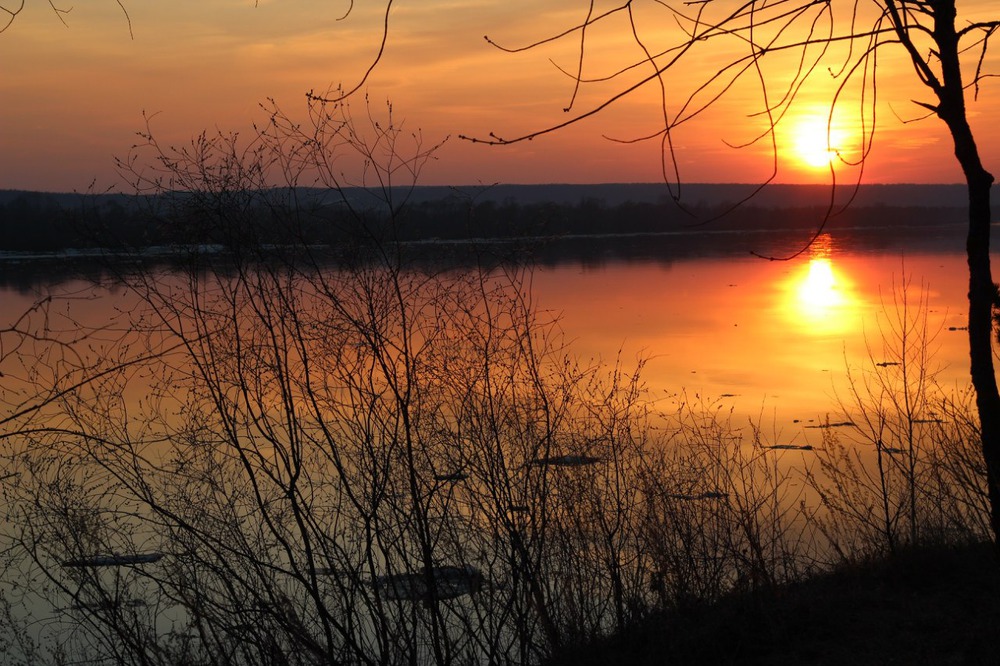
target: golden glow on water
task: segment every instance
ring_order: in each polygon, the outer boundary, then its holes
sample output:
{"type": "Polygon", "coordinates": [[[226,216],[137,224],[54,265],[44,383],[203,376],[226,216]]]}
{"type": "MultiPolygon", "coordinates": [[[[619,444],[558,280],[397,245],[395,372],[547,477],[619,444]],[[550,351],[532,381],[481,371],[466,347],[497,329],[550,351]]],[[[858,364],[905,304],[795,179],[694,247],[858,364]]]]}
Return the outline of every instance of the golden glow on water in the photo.
{"type": "Polygon", "coordinates": [[[540,307],[562,314],[561,327],[571,339],[572,350],[585,359],[622,359],[625,364],[638,355],[648,359],[641,373],[652,395],[684,394],[721,399],[740,410],[737,420],[745,424],[748,417],[769,419],[768,427],[783,429],[784,442],[798,432],[816,438],[820,431],[802,428],[838,410],[835,394],[845,395],[846,367],[872,366],[868,348],[879,342],[878,313],[901,273],[934,286],[929,303],[930,327],[944,326],[938,358],[945,370],[937,379],[957,385],[967,379],[967,340],[964,332],[947,330],[966,324],[964,257],[960,252],[923,254],[908,251],[904,267],[898,252],[858,253],[838,247],[836,239],[823,236],[807,255],[788,262],[769,262],[754,258],[710,257],[670,262],[612,262],[593,270],[569,263],[540,270],[533,278],[540,307]]]}
{"type": "Polygon", "coordinates": [[[798,314],[812,324],[828,328],[833,327],[843,314],[843,308],[848,300],[835,273],[829,258],[814,258],[809,261],[805,276],[798,285],[796,292],[798,314]]]}
{"type": "Polygon", "coordinates": [[[804,311],[814,315],[824,315],[832,309],[845,303],[845,295],[840,291],[838,281],[833,271],[831,262],[829,258],[816,258],[810,260],[807,275],[799,287],[798,294],[801,306],[804,311]]]}
{"type": "Polygon", "coordinates": [[[834,262],[830,237],[823,235],[816,240],[812,254],[807,263],[800,265],[793,273],[786,287],[785,311],[788,318],[798,323],[805,333],[819,336],[844,335],[859,325],[859,298],[856,294],[851,279],[834,262]]]}

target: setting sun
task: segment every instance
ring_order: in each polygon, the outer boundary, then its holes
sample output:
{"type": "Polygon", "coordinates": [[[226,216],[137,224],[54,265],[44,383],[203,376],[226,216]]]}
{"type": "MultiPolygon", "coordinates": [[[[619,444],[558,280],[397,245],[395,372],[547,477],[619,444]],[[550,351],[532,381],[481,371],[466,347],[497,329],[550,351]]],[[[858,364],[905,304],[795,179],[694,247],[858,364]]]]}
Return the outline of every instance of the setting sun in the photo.
{"type": "Polygon", "coordinates": [[[842,155],[846,141],[846,132],[828,123],[828,116],[821,114],[805,116],[793,126],[790,133],[790,148],[796,160],[804,166],[813,169],[829,168],[832,162],[842,155]]]}

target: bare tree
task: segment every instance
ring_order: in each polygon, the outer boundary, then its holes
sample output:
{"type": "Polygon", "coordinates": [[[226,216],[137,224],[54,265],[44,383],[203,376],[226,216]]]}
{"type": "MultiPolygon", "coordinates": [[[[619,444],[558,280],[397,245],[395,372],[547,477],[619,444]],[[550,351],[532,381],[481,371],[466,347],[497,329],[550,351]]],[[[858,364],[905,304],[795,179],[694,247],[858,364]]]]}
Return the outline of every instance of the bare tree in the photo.
{"type": "Polygon", "coordinates": [[[517,136],[463,137],[472,141],[498,145],[525,141],[557,131],[601,113],[620,100],[651,88],[657,90],[663,106],[656,130],[634,140],[659,140],[662,146],[664,180],[679,186],[682,180],[673,138],[681,127],[692,122],[742,85],[756,87],[760,103],[754,115],[764,120],[759,134],[741,145],[768,142],[774,155],[772,177],[777,168],[777,131],[810,79],[829,74],[835,84],[830,103],[830,119],[851,91],[859,101],[857,109],[862,132],[856,163],[863,168],[875,131],[875,103],[881,66],[889,56],[912,66],[917,81],[925,87],[931,100],[914,102],[923,113],[943,121],[953,140],[955,157],[964,174],[969,196],[967,250],[969,273],[969,333],[970,371],[980,423],[981,446],[987,472],[994,535],[1000,539],[1000,399],[993,362],[993,310],[998,303],[990,265],[990,193],[993,177],[981,161],[967,111],[968,96],[976,99],[985,80],[997,75],[986,70],[989,40],[1000,27],[1000,18],[976,16],[960,21],[956,0],[881,0],[873,3],[827,0],[798,0],[685,3],[627,1],[603,4],[592,1],[581,3],[581,20],[552,30],[548,37],[512,48],[487,37],[488,43],[509,52],[539,50],[552,43],[577,43],[579,56],[573,66],[560,69],[571,81],[566,120],[517,136]],[[591,55],[594,33],[601,29],[616,29],[629,35],[637,49],[595,73],[591,55]],[[581,110],[577,101],[581,90],[596,88],[599,101],[581,110]],[[719,69],[703,64],[731,52],[719,69]],[[692,80],[691,72],[704,72],[692,80]]]}

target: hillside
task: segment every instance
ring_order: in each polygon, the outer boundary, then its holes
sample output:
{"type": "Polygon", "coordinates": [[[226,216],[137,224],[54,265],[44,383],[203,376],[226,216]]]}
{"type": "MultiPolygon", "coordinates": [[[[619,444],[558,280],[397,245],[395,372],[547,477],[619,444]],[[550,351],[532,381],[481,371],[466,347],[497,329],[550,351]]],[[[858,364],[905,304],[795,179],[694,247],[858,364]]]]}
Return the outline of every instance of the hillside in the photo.
{"type": "Polygon", "coordinates": [[[785,588],[760,593],[732,596],[717,604],[651,617],[644,625],[596,644],[571,648],[547,666],[627,664],[631,666],[720,666],[730,664],[744,666],[818,666],[949,665],[997,665],[1000,659],[1000,563],[991,543],[965,547],[931,547],[902,554],[891,560],[841,568],[785,588]]]}

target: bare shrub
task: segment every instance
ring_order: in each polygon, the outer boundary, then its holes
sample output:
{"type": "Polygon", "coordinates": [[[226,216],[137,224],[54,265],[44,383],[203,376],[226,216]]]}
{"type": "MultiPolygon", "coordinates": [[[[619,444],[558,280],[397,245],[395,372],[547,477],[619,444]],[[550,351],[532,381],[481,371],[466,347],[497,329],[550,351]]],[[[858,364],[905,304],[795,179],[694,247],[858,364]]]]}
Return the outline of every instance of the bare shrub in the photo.
{"type": "Polygon", "coordinates": [[[883,303],[878,342],[869,343],[867,365],[848,368],[848,396],[841,401],[840,422],[825,421],[821,446],[817,450],[818,466],[807,474],[807,481],[819,495],[820,503],[812,515],[835,552],[845,559],[866,558],[891,553],[901,546],[941,540],[951,541],[985,538],[989,522],[984,465],[976,460],[979,456],[975,414],[971,411],[967,391],[950,394],[935,380],[938,372],[934,359],[936,331],[928,323],[927,286],[920,285],[915,300],[910,279],[906,277],[893,286],[891,303],[883,303]]]}

